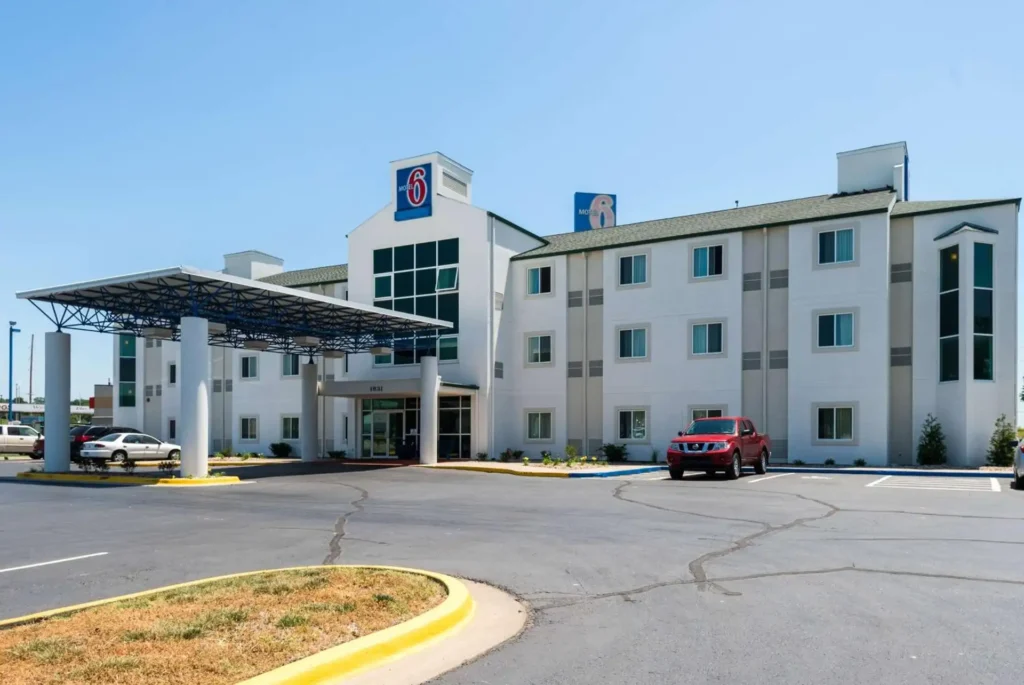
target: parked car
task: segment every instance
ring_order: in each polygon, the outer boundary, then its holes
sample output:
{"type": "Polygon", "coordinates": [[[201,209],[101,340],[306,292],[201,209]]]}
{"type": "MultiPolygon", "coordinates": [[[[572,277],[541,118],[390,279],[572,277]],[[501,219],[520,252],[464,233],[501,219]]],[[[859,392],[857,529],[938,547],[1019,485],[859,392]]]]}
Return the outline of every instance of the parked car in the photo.
{"type": "Polygon", "coordinates": [[[1013,484],[1016,490],[1020,491],[1024,490],[1024,444],[1019,443],[1014,451],[1013,472],[1013,484]]]}
{"type": "Polygon", "coordinates": [[[179,460],[181,449],[179,445],[163,442],[151,436],[141,433],[133,432],[107,434],[98,439],[84,443],[81,450],[81,458],[120,462],[127,460],[137,461],[145,459],[160,460],[179,460]]]}
{"type": "Polygon", "coordinates": [[[0,454],[23,454],[36,458],[34,451],[34,444],[40,434],[31,427],[17,424],[9,424],[0,426],[0,454]]]}
{"type": "MultiPolygon", "coordinates": [[[[73,427],[70,431],[70,455],[72,461],[78,461],[82,447],[85,443],[110,434],[119,433],[138,433],[138,429],[121,426],[102,426],[88,425],[73,427]]],[[[33,450],[33,457],[37,459],[44,457],[45,438],[41,436],[36,440],[33,450]]]]}
{"type": "Polygon", "coordinates": [[[750,418],[734,416],[698,419],[692,422],[688,428],[673,440],[667,451],[670,476],[676,480],[682,479],[685,470],[704,470],[709,476],[723,470],[730,479],[741,478],[743,466],[753,466],[758,474],[766,473],[771,453],[771,443],[768,435],[757,431],[750,418]]]}

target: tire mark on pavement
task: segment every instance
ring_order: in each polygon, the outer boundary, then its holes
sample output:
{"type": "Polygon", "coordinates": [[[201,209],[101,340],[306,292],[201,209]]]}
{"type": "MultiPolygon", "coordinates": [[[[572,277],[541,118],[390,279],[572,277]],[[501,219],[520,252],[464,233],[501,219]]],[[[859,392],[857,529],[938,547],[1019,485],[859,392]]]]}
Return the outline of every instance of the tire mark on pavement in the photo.
{"type": "Polygon", "coordinates": [[[369,497],[368,492],[364,489],[353,485],[342,483],[337,484],[355,490],[361,493],[359,497],[350,503],[354,510],[345,513],[337,518],[334,528],[334,534],[329,543],[329,551],[322,564],[327,565],[336,563],[343,551],[341,544],[346,534],[346,527],[349,517],[354,514],[364,510],[363,504],[369,497]]]}

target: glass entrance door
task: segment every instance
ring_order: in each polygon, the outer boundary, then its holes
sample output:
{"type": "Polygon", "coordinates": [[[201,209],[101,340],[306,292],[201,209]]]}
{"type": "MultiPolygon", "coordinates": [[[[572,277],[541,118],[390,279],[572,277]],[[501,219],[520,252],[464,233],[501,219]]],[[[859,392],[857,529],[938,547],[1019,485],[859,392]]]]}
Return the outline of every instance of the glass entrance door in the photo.
{"type": "Polygon", "coordinates": [[[400,411],[390,411],[374,410],[372,414],[371,426],[372,430],[372,456],[377,457],[397,457],[399,447],[404,437],[404,413],[400,411]]]}

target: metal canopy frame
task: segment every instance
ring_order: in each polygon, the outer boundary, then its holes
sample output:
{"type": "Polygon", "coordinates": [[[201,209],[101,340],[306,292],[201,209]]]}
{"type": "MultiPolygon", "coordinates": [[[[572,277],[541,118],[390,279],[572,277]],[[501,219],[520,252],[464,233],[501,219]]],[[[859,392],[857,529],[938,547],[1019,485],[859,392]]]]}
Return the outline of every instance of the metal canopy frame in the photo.
{"type": "Polygon", "coordinates": [[[184,266],[40,290],[18,292],[16,297],[29,301],[60,330],[81,330],[110,333],[132,333],[141,338],[146,328],[171,329],[170,339],[180,340],[180,317],[200,317],[226,326],[225,332],[210,332],[209,345],[242,348],[249,341],[265,341],[268,351],[316,354],[326,351],[353,353],[366,351],[375,346],[392,346],[392,340],[413,340],[415,333],[452,328],[450,322],[402,313],[272,284],[184,266]],[[306,336],[319,340],[316,345],[299,345],[292,338],[306,336]]]}

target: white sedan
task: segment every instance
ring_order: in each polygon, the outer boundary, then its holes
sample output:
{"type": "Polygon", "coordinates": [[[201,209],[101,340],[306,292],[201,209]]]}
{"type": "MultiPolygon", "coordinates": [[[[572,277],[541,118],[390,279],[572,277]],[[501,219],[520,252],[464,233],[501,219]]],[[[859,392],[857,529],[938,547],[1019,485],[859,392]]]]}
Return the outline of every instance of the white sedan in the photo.
{"type": "Polygon", "coordinates": [[[138,433],[114,433],[103,437],[95,441],[85,443],[82,447],[81,457],[91,459],[101,459],[114,462],[148,460],[179,460],[181,449],[179,445],[163,442],[149,435],[138,433]]]}

